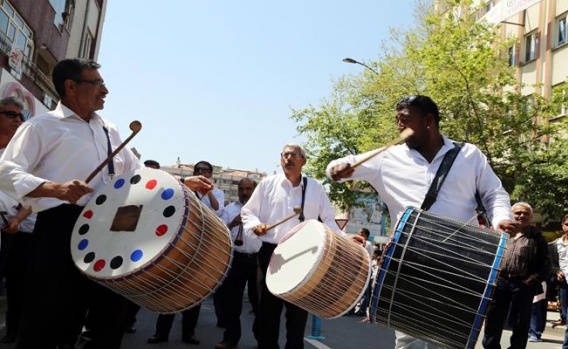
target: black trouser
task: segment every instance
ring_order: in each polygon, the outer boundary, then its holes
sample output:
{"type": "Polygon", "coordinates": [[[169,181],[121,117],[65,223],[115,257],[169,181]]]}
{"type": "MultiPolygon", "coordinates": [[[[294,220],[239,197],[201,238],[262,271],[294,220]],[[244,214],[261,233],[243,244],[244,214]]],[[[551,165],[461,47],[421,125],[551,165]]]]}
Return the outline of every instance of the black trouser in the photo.
{"type": "Polygon", "coordinates": [[[500,345],[503,328],[508,315],[513,319],[512,324],[512,333],[510,341],[512,349],[522,349],[526,348],[531,315],[532,303],[535,291],[535,286],[529,286],[523,283],[521,278],[514,278],[508,279],[499,277],[494,291],[493,298],[489,303],[485,323],[485,331],[483,339],[483,347],[487,349],[500,349],[500,345]]]}
{"type": "Polygon", "coordinates": [[[32,233],[18,232],[10,237],[11,243],[6,252],[6,271],[7,293],[6,334],[10,336],[17,336],[19,325],[19,320],[22,314],[25,301],[24,295],[26,291],[25,286],[25,277],[30,260],[32,257],[32,247],[33,237],[32,233]]]}
{"type": "MultiPolygon", "coordinates": [[[[188,338],[195,335],[195,329],[198,321],[200,310],[200,304],[187,310],[182,311],[182,339],[188,338]]],[[[156,326],[155,336],[164,338],[168,339],[173,323],[176,314],[160,314],[157,319],[156,326]]]]}
{"type": "Polygon", "coordinates": [[[103,349],[120,348],[124,327],[126,299],[121,296],[83,276],[75,266],[71,257],[70,240],[73,228],[82,208],[75,205],[61,205],[39,213],[33,234],[33,252],[26,278],[26,299],[22,316],[16,345],[16,349],[48,349],[60,347],[71,348],[73,347],[82,328],[87,310],[91,319],[91,340],[84,344],[84,348],[98,348],[103,349]]]}
{"type": "Polygon", "coordinates": [[[284,306],[286,306],[286,349],[300,349],[304,348],[304,342],[303,338],[308,315],[307,311],[304,310],[271,294],[267,287],[265,276],[272,253],[277,245],[266,243],[263,244],[258,254],[259,266],[259,273],[258,277],[260,294],[259,299],[259,310],[256,321],[258,325],[258,349],[279,349],[278,343],[280,322],[281,313],[284,306]]]}
{"type": "MultiPolygon", "coordinates": [[[[240,317],[242,309],[244,290],[252,272],[256,280],[257,253],[249,254],[240,253],[235,251],[233,255],[233,259],[229,273],[215,294],[223,301],[219,304],[223,306],[221,313],[224,316],[220,319],[225,326],[223,338],[223,342],[228,342],[236,345],[239,341],[241,337],[241,326],[240,317]]],[[[253,309],[256,307],[253,304],[253,309]]]]}

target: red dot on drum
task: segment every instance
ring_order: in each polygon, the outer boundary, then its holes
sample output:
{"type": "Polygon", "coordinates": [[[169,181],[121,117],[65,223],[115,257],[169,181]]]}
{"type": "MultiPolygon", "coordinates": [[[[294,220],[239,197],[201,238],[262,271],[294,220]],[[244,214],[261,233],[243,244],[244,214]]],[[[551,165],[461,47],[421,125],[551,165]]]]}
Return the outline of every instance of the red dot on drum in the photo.
{"type": "Polygon", "coordinates": [[[103,259],[99,259],[101,260],[96,261],[93,267],[93,269],[95,272],[99,272],[100,271],[104,268],[106,263],[105,262],[103,259]]]}
{"type": "Polygon", "coordinates": [[[151,180],[149,180],[146,184],[146,188],[150,190],[154,189],[155,188],[157,184],[157,180],[153,179],[151,180]]]}
{"type": "Polygon", "coordinates": [[[156,230],[156,234],[157,236],[161,236],[167,233],[168,229],[168,226],[164,224],[159,226],[158,226],[156,230]]]}
{"type": "Polygon", "coordinates": [[[90,219],[93,217],[93,212],[92,210],[88,210],[84,212],[83,215],[85,218],[90,219]]]}

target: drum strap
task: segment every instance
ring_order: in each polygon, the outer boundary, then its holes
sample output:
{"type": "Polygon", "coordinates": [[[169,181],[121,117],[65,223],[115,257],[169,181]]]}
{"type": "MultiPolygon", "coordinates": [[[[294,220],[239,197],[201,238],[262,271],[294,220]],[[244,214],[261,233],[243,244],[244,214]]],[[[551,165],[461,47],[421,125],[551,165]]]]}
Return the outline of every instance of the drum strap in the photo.
{"type": "Polygon", "coordinates": [[[300,222],[303,222],[305,219],[304,212],[304,208],[305,196],[307,185],[307,177],[304,177],[302,178],[303,182],[302,192],[301,205],[301,210],[300,214],[298,218],[300,222]]]}
{"type": "MultiPolygon", "coordinates": [[[[439,191],[451,167],[463,145],[463,143],[454,142],[454,147],[446,153],[431,185],[427,193],[421,208],[422,209],[427,211],[435,201],[439,191]]],[[[479,216],[483,217],[485,226],[489,227],[490,225],[479,193],[476,189],[475,199],[476,197],[477,206],[476,210],[479,216]]]]}
{"type": "MultiPolygon", "coordinates": [[[[110,139],[108,130],[106,126],[103,126],[103,129],[105,133],[107,140],[107,149],[108,157],[110,157],[112,153],[112,149],[110,139]]],[[[113,178],[115,174],[114,166],[114,162],[112,158],[110,162],[109,160],[108,166],[109,174],[110,178],[113,178]]]]}
{"type": "Polygon", "coordinates": [[[426,211],[429,210],[432,205],[435,201],[437,197],[439,191],[449,171],[463,144],[461,143],[454,143],[454,147],[446,153],[439,168],[433,181],[427,193],[423,203],[421,209],[426,211]]]}

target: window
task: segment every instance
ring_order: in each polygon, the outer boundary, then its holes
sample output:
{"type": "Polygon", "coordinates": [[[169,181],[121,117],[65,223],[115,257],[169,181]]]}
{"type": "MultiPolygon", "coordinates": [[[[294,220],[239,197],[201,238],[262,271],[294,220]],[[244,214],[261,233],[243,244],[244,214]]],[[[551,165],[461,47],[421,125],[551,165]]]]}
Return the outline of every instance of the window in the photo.
{"type": "Polygon", "coordinates": [[[7,1],[5,0],[0,8],[0,49],[6,52],[10,52],[13,47],[21,49],[24,53],[25,57],[30,58],[33,52],[33,38],[34,36],[32,30],[27,25],[22,18],[7,1]]]}
{"type": "Polygon", "coordinates": [[[567,41],[567,30],[566,25],[567,15],[566,13],[557,19],[557,46],[564,45],[567,41]]]}
{"type": "Polygon", "coordinates": [[[88,59],[93,57],[90,57],[91,51],[91,47],[93,39],[93,37],[90,32],[87,32],[87,33],[83,42],[82,48],[81,51],[82,51],[81,58],[88,59]]]}
{"type": "Polygon", "coordinates": [[[535,31],[525,36],[525,62],[529,62],[533,60],[537,59],[538,55],[539,43],[539,34],[535,31]]]}
{"type": "Polygon", "coordinates": [[[509,66],[513,67],[517,65],[517,44],[510,46],[508,50],[508,56],[509,66]]]}

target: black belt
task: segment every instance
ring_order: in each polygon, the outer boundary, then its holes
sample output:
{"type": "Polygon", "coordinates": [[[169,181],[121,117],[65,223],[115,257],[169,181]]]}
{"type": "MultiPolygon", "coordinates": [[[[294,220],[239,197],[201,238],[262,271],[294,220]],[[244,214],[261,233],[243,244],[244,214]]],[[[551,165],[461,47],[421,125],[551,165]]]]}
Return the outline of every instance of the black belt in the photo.
{"type": "Polygon", "coordinates": [[[235,250],[235,252],[234,250],[235,254],[238,254],[250,257],[253,257],[257,255],[257,253],[248,253],[240,252],[235,250]]]}
{"type": "Polygon", "coordinates": [[[499,276],[506,279],[523,279],[527,277],[527,274],[513,273],[501,272],[500,271],[499,276]]]}

